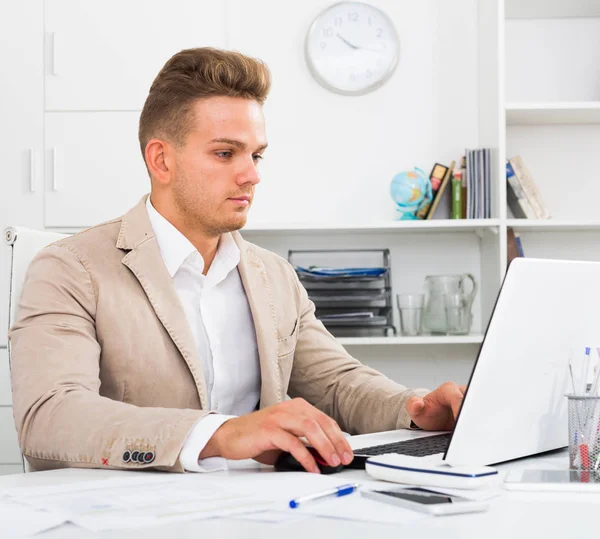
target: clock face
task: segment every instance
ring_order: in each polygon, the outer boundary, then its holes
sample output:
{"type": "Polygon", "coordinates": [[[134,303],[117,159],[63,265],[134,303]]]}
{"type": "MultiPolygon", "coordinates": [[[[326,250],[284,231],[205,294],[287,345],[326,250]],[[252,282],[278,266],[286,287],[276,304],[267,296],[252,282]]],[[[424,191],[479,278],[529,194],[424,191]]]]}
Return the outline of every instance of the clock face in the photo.
{"type": "Polygon", "coordinates": [[[396,65],[399,51],[399,41],[393,24],[387,15],[377,8],[362,2],[341,2],[331,6],[318,15],[309,29],[306,41],[306,52],[307,62],[312,74],[321,85],[334,92],[350,95],[364,94],[382,85],[391,75],[396,65]]]}

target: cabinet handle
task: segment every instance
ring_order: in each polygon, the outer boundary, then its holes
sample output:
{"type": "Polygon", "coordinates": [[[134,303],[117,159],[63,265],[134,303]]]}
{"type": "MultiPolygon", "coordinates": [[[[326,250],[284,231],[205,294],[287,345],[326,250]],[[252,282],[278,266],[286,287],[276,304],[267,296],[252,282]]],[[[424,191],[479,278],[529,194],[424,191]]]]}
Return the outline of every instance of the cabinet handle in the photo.
{"type": "Polygon", "coordinates": [[[51,49],[52,53],[51,58],[51,75],[56,76],[59,74],[57,55],[57,48],[58,40],[55,32],[50,33],[51,41],[51,49]]]}
{"type": "Polygon", "coordinates": [[[63,174],[62,165],[62,161],[60,153],[58,149],[55,146],[52,150],[53,156],[53,168],[52,189],[55,193],[61,190],[63,186],[62,183],[62,172],[63,174]]]}
{"type": "Polygon", "coordinates": [[[37,158],[37,153],[34,149],[30,149],[29,156],[29,163],[30,167],[29,174],[30,172],[29,181],[29,188],[31,193],[35,193],[37,189],[38,183],[38,177],[39,171],[38,173],[37,158]]]}

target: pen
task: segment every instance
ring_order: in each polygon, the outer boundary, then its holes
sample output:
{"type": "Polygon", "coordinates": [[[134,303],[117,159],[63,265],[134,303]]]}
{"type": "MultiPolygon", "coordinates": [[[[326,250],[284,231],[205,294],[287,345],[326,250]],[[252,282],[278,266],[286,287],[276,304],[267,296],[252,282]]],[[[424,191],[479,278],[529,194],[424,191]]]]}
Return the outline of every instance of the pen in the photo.
{"type": "Polygon", "coordinates": [[[289,503],[290,508],[294,509],[307,502],[331,496],[339,497],[351,494],[359,488],[359,483],[349,483],[351,484],[346,484],[318,493],[304,496],[291,500],[289,503]]]}

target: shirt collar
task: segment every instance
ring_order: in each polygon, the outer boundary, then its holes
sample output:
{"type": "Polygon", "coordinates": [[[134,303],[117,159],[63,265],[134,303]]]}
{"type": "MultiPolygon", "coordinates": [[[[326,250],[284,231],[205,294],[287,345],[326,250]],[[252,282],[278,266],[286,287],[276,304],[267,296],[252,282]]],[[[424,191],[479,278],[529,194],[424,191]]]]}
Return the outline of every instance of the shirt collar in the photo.
{"type": "MultiPolygon", "coordinates": [[[[179,269],[190,256],[195,253],[203,268],[204,262],[202,257],[190,241],[153,207],[148,196],[146,204],[149,219],[156,238],[163,260],[172,279],[179,269]]],[[[215,258],[208,272],[211,277],[216,273],[215,277],[220,280],[240,263],[240,251],[230,232],[221,235],[215,258]]]]}

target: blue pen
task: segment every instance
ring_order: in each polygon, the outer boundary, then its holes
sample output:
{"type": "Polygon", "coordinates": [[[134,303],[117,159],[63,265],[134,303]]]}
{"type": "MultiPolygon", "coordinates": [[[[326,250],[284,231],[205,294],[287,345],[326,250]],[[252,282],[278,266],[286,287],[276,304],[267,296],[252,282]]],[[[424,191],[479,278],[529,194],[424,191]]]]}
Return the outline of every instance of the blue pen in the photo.
{"type": "Polygon", "coordinates": [[[289,503],[290,508],[294,509],[307,502],[331,496],[339,497],[351,494],[359,488],[359,483],[349,483],[351,484],[346,484],[318,493],[304,496],[291,500],[289,503]]]}

